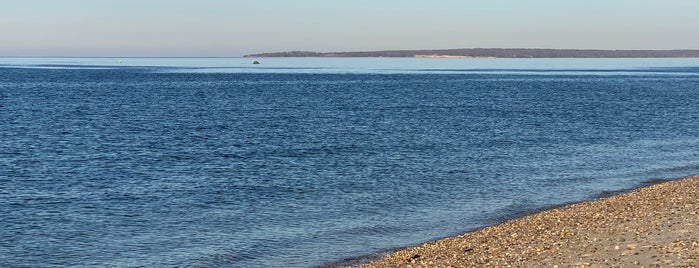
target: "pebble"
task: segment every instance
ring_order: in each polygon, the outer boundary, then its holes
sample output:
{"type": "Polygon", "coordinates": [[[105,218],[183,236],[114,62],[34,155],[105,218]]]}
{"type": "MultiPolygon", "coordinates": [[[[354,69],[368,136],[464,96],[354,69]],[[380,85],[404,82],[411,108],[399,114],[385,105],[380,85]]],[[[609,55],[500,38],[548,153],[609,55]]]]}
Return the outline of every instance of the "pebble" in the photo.
{"type": "Polygon", "coordinates": [[[652,267],[699,267],[699,234],[696,230],[699,225],[699,175],[684,179],[653,185],[615,196],[560,207],[453,237],[429,242],[425,244],[399,250],[381,259],[357,267],[514,267],[619,267],[637,266],[652,267]]]}

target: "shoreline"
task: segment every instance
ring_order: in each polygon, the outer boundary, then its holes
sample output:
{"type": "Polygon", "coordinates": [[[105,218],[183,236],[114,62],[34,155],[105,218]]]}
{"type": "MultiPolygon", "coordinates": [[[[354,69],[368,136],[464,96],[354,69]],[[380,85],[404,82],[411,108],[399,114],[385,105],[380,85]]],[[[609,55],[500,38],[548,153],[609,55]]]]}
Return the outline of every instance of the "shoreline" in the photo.
{"type": "Polygon", "coordinates": [[[589,49],[561,49],[539,48],[457,48],[453,49],[435,49],[401,50],[361,51],[329,52],[305,51],[294,51],[272,52],[249,54],[242,56],[246,58],[261,57],[401,57],[430,56],[469,57],[521,58],[566,58],[570,57],[581,58],[643,58],[650,57],[654,58],[675,57],[699,57],[699,50],[693,49],[647,50],[589,49]]]}
{"type": "MultiPolygon", "coordinates": [[[[282,59],[286,58],[297,59],[353,59],[351,58],[360,59],[387,59],[385,58],[394,59],[517,59],[521,60],[544,59],[613,59],[617,60],[634,59],[699,59],[699,56],[695,57],[505,57],[483,56],[463,56],[441,55],[431,56],[433,55],[419,55],[395,57],[391,56],[254,56],[246,55],[241,57],[201,57],[204,58],[229,58],[252,59],[282,59]]],[[[197,57],[178,57],[181,58],[199,58],[197,57]]],[[[118,57],[105,57],[108,58],[120,58],[118,57]]],[[[121,57],[125,59],[130,57],[121,57]]],[[[169,57],[161,57],[165,59],[169,57]]]]}
{"type": "Polygon", "coordinates": [[[350,258],[326,264],[321,267],[443,267],[505,266],[526,267],[546,266],[551,267],[555,265],[600,267],[609,265],[657,267],[673,266],[692,267],[699,265],[699,233],[692,230],[699,230],[699,174],[675,179],[651,179],[635,187],[618,191],[601,193],[590,200],[559,205],[521,214],[497,224],[471,230],[455,236],[447,237],[412,246],[390,249],[372,254],[350,258]]]}

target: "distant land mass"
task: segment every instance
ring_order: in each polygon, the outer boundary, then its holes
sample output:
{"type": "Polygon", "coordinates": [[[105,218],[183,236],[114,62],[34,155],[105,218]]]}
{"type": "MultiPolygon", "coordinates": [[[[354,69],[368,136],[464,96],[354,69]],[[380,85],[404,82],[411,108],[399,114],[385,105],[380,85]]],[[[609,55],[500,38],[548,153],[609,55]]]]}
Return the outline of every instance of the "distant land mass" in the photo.
{"type": "Polygon", "coordinates": [[[262,53],[246,55],[243,57],[405,57],[428,58],[699,58],[699,50],[682,49],[674,50],[610,50],[588,49],[539,49],[517,48],[467,48],[465,49],[412,50],[396,50],[374,51],[350,52],[324,52],[294,51],[282,52],[262,53]]]}

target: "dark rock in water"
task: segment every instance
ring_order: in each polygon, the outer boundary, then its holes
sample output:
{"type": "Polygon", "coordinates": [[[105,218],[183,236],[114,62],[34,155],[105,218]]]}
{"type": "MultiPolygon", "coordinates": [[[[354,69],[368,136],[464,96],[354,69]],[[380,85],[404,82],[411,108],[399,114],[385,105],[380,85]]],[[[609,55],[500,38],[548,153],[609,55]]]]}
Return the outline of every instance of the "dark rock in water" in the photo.
{"type": "Polygon", "coordinates": [[[258,61],[253,61],[252,65],[253,64],[260,64],[260,62],[258,61]]]}

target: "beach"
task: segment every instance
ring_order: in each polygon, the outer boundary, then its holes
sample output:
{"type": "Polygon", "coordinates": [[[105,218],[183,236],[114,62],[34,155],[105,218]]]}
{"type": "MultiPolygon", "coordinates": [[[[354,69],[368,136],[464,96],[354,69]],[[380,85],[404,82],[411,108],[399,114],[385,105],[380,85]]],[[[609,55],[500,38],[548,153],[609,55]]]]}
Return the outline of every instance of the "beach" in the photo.
{"type": "Polygon", "coordinates": [[[453,237],[446,238],[395,251],[382,259],[359,266],[364,268],[373,267],[695,267],[699,266],[699,175],[682,179],[655,184],[617,195],[558,207],[453,237]]]}

